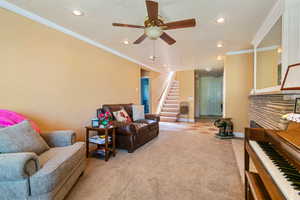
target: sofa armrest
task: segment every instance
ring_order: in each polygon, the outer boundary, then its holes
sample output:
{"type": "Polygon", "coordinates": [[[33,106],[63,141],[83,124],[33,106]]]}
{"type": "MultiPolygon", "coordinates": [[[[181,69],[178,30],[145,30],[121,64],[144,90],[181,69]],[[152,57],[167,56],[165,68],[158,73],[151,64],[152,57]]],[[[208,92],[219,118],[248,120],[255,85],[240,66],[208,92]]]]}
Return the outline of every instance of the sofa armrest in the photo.
{"type": "Polygon", "coordinates": [[[75,143],[76,139],[76,133],[73,131],[69,130],[66,130],[62,131],[55,131],[43,133],[41,133],[41,135],[45,140],[50,147],[62,147],[71,145],[75,143]]]}
{"type": "Polygon", "coordinates": [[[114,126],[116,127],[117,131],[118,134],[127,135],[132,135],[136,133],[137,132],[136,130],[136,126],[135,128],[134,124],[130,123],[120,122],[114,122],[114,126]]]}
{"type": "Polygon", "coordinates": [[[157,114],[145,114],[145,119],[155,120],[155,121],[159,122],[160,120],[160,116],[157,114]]]}
{"type": "Polygon", "coordinates": [[[0,181],[12,181],[24,179],[31,176],[37,172],[40,168],[38,157],[35,153],[23,152],[25,153],[8,153],[0,154],[0,181]]]}

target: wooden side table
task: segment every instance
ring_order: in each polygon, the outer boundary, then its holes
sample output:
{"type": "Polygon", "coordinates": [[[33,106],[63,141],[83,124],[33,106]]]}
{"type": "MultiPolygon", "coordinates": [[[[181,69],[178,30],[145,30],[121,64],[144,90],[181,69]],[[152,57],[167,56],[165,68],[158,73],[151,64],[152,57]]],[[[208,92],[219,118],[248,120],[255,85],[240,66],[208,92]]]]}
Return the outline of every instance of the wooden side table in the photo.
{"type": "Polygon", "coordinates": [[[110,153],[112,153],[114,157],[116,154],[116,144],[115,139],[116,141],[115,132],[115,127],[113,126],[105,128],[94,128],[90,126],[87,126],[86,129],[86,157],[90,156],[89,155],[89,145],[90,143],[97,144],[97,148],[100,149],[104,149],[105,153],[105,161],[108,161],[110,153]],[[105,135],[105,142],[104,144],[100,144],[94,143],[89,141],[89,135],[90,131],[96,131],[98,135],[105,135]],[[112,137],[112,141],[110,144],[109,140],[109,136],[110,132],[112,137]]]}

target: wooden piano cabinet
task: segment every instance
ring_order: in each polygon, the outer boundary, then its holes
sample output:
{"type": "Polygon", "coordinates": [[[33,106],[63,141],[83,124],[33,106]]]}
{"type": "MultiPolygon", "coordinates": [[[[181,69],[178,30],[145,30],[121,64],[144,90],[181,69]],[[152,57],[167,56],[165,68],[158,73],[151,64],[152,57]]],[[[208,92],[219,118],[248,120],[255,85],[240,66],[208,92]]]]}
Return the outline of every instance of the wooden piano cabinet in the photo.
{"type": "Polygon", "coordinates": [[[249,189],[250,189],[251,194],[249,194],[247,195],[251,198],[249,199],[260,200],[271,200],[270,197],[263,184],[262,181],[257,173],[253,173],[253,172],[246,171],[245,173],[247,180],[249,189]]]}
{"type": "Polygon", "coordinates": [[[266,199],[279,200],[285,200],[285,198],[268,172],[259,158],[249,144],[249,140],[262,141],[267,141],[268,137],[264,129],[254,129],[248,128],[244,131],[246,132],[245,145],[245,162],[244,160],[245,166],[245,200],[258,199],[262,198],[262,200],[266,199]],[[250,157],[258,173],[256,174],[250,172],[250,157]]]}
{"type": "Polygon", "coordinates": [[[263,142],[267,142],[269,139],[269,138],[265,129],[261,128],[246,128],[245,131],[246,134],[245,139],[259,141],[263,142]]]}

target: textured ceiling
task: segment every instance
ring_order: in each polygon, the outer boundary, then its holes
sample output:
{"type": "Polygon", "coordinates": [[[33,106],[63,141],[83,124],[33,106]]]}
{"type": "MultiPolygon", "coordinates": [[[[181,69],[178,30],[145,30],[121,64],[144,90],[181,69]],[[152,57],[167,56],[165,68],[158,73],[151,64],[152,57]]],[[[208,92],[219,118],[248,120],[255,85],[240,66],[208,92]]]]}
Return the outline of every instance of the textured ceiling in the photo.
{"type": "Polygon", "coordinates": [[[155,43],[151,40],[147,39],[140,45],[125,45],[121,42],[126,39],[133,43],[143,32],[144,30],[136,29],[112,27],[111,23],[115,22],[142,25],[146,16],[145,0],[111,0],[107,1],[101,0],[6,0],[17,6],[36,14],[73,31],[89,38],[123,54],[149,66],[159,69],[171,68],[171,70],[178,70],[196,68],[219,68],[223,66],[223,62],[216,59],[217,55],[223,55],[229,51],[236,51],[249,48],[251,47],[250,43],[259,27],[277,0],[159,0],[159,14],[167,21],[172,21],[190,18],[196,18],[197,24],[196,28],[192,28],[172,30],[166,32],[178,41],[175,45],[169,46],[159,39],[155,43]],[[72,15],[72,9],[79,9],[84,12],[84,16],[76,16],[72,15]],[[226,20],[225,24],[217,24],[216,19],[223,16],[226,20]],[[158,57],[154,63],[149,58],[152,54],[155,45],[155,55],[158,57]],[[224,48],[217,48],[217,43],[222,41],[224,48]]]}

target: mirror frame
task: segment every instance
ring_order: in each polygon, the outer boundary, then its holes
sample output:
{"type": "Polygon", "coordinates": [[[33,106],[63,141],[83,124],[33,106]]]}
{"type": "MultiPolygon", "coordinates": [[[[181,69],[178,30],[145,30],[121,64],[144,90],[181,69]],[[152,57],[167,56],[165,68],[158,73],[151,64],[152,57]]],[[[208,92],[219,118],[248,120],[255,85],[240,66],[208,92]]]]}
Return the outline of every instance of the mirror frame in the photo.
{"type": "Polygon", "coordinates": [[[286,81],[288,76],[288,72],[289,73],[291,68],[298,67],[300,67],[300,63],[295,64],[291,65],[290,65],[287,70],[282,84],[281,89],[282,90],[300,90],[300,84],[299,87],[285,87],[286,81]]]}
{"type": "Polygon", "coordinates": [[[284,28],[285,24],[284,9],[285,8],[283,0],[279,0],[274,6],[263,23],[262,25],[257,32],[252,42],[254,54],[254,71],[253,84],[254,94],[266,93],[275,92],[280,92],[281,86],[282,85],[279,85],[271,87],[259,89],[257,89],[256,75],[257,71],[257,53],[258,47],[259,45],[271,30],[273,26],[277,23],[281,16],[282,18],[282,38],[281,45],[284,50],[283,51],[281,55],[282,65],[282,72],[281,76],[283,81],[283,79],[287,69],[287,62],[286,55],[287,53],[285,49],[285,35],[284,28]]]}

